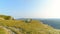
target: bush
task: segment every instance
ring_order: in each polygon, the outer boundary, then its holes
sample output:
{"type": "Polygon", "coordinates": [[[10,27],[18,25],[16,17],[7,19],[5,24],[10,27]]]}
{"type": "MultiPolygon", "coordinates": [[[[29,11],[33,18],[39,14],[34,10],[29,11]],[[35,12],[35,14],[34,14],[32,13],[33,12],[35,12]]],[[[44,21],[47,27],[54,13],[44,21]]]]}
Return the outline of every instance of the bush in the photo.
{"type": "Polygon", "coordinates": [[[6,20],[14,20],[14,18],[10,17],[12,16],[0,15],[0,17],[6,20]]]}
{"type": "Polygon", "coordinates": [[[25,19],[26,24],[27,23],[29,23],[33,20],[31,19],[25,19]]]}

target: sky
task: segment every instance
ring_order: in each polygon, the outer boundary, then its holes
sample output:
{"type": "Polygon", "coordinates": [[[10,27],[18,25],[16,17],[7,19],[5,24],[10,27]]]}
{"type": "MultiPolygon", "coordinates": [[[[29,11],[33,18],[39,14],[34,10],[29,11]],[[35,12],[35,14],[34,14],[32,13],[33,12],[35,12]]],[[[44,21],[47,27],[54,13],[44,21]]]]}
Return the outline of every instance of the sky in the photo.
{"type": "Polygon", "coordinates": [[[0,14],[7,15],[9,15],[15,18],[60,18],[60,0],[0,0],[0,14]]]}

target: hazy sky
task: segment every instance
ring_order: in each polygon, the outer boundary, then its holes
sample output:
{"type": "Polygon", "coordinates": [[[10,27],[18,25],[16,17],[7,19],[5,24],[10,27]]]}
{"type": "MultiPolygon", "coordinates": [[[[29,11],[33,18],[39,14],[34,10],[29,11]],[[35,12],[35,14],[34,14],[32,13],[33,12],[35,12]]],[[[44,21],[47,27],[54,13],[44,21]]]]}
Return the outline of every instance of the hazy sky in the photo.
{"type": "Polygon", "coordinates": [[[0,0],[0,14],[10,15],[16,18],[60,18],[60,0],[0,0]]]}

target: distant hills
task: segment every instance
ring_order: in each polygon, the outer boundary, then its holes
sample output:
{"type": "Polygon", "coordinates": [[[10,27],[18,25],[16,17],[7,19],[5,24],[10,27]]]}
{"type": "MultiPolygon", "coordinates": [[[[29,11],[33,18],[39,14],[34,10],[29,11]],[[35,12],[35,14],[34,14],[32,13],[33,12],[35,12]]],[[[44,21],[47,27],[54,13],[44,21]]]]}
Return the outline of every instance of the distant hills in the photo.
{"type": "Polygon", "coordinates": [[[41,21],[45,24],[47,24],[57,29],[60,29],[60,19],[46,19],[42,20],[39,21],[41,21]]]}

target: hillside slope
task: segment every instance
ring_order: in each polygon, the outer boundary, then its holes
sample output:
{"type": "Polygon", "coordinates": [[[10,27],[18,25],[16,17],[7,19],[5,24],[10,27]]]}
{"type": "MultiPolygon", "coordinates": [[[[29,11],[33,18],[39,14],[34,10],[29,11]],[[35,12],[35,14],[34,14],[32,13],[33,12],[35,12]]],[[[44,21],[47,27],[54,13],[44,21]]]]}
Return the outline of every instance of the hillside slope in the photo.
{"type": "Polygon", "coordinates": [[[28,23],[23,20],[0,20],[0,25],[1,29],[0,30],[0,34],[60,34],[59,31],[60,33],[60,31],[56,30],[50,26],[47,25],[42,23],[43,22],[41,22],[37,20],[33,20],[29,23],[28,23]]]}

